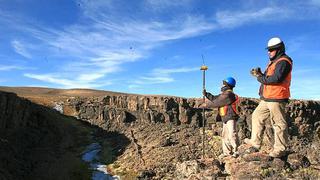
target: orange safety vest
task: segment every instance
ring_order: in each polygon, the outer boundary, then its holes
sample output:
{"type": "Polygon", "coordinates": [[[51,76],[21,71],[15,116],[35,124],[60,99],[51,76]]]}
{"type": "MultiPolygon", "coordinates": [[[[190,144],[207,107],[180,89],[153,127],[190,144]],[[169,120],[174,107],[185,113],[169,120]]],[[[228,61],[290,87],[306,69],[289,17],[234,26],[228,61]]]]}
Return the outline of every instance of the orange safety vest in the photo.
{"type": "Polygon", "coordinates": [[[219,115],[222,117],[226,115],[228,111],[228,107],[231,106],[234,111],[237,115],[239,114],[238,110],[239,102],[239,98],[236,94],[235,97],[236,95],[236,100],[230,105],[226,105],[222,107],[219,107],[219,115]]]}
{"type": "MultiPolygon", "coordinates": [[[[275,84],[263,85],[263,97],[269,99],[288,99],[290,96],[290,92],[291,76],[291,72],[292,68],[288,74],[282,82],[275,84]]],[[[284,60],[285,61],[286,61],[292,66],[292,62],[289,59],[282,57],[272,63],[270,61],[267,67],[266,74],[268,76],[272,76],[274,73],[276,66],[277,63],[284,60]]]]}

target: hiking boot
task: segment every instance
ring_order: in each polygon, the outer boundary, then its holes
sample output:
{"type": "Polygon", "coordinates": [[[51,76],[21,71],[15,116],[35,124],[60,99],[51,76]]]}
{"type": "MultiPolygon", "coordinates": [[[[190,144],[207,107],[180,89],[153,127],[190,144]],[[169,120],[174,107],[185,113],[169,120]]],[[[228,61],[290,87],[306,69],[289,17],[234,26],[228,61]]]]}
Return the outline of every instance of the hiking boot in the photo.
{"type": "Polygon", "coordinates": [[[246,138],[244,139],[244,143],[250,145],[251,147],[246,150],[247,153],[258,152],[260,148],[260,147],[257,146],[252,143],[250,139],[246,138]]]}
{"type": "Polygon", "coordinates": [[[286,151],[273,151],[269,153],[269,156],[275,158],[280,158],[288,154],[287,153],[286,151]]]}

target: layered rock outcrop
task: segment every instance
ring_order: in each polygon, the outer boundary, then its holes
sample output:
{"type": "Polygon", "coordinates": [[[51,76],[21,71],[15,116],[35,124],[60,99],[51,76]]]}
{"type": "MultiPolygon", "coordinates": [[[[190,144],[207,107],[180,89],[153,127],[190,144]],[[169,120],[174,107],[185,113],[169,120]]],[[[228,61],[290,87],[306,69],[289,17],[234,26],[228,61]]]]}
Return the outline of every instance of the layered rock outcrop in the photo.
{"type": "MultiPolygon", "coordinates": [[[[69,109],[69,114],[76,116],[80,119],[86,120],[91,123],[107,129],[127,124],[132,122],[143,123],[169,123],[177,125],[184,124],[190,124],[198,127],[202,127],[202,110],[198,108],[201,102],[199,99],[189,99],[177,97],[155,96],[148,96],[117,95],[113,96],[109,96],[92,98],[71,98],[64,104],[64,108],[69,109]]],[[[302,139],[306,142],[310,142],[319,136],[320,126],[320,102],[314,101],[310,101],[292,100],[287,106],[289,130],[292,139],[302,139]]],[[[258,103],[258,99],[242,98],[240,109],[241,114],[239,123],[240,127],[240,137],[248,136],[251,128],[251,115],[258,103]]],[[[216,120],[217,111],[207,109],[206,114],[206,123],[210,125],[217,123],[216,120]]],[[[267,124],[268,127],[266,131],[267,136],[271,136],[270,131],[271,126],[267,124]]],[[[272,138],[268,139],[272,142],[272,138]]]]}
{"type": "MultiPolygon", "coordinates": [[[[69,110],[72,115],[108,130],[122,132],[130,137],[128,130],[135,132],[136,136],[140,138],[140,149],[136,151],[141,152],[150,158],[157,158],[148,154],[151,150],[171,147],[172,154],[180,158],[174,158],[178,162],[183,163],[184,160],[190,160],[201,157],[201,144],[202,110],[198,108],[201,102],[199,99],[189,99],[177,97],[153,96],[123,95],[110,96],[90,98],[71,98],[64,104],[64,108],[69,110]],[[157,138],[162,140],[156,145],[149,146],[148,144],[156,141],[157,138]],[[169,127],[174,130],[164,131],[165,127],[169,127]],[[182,152],[179,155],[174,153],[178,151],[182,152]],[[185,146],[190,150],[184,151],[185,146]],[[195,135],[198,138],[190,138],[195,135]],[[184,127],[189,130],[183,131],[184,127]],[[156,124],[162,124],[167,126],[162,126],[156,124]],[[157,125],[158,129],[154,128],[157,125]]],[[[320,157],[318,149],[320,145],[320,103],[316,101],[310,101],[292,100],[287,105],[288,118],[290,138],[290,144],[292,152],[287,161],[282,163],[290,164],[289,168],[296,169],[299,167],[305,167],[309,164],[320,165],[320,157]],[[303,164],[296,162],[302,160],[308,164],[303,164]]],[[[215,143],[216,139],[221,133],[222,122],[216,121],[217,110],[206,110],[206,132],[208,132],[206,138],[210,145],[207,145],[205,150],[209,157],[214,158],[221,152],[220,144],[215,143]]],[[[259,99],[241,98],[241,115],[238,124],[238,132],[241,142],[245,137],[250,137],[251,123],[251,115],[258,104],[259,99]]],[[[273,130],[270,122],[267,121],[264,138],[265,144],[271,147],[273,142],[273,130]]],[[[174,168],[171,164],[166,171],[169,174],[173,172],[174,168]]],[[[161,162],[165,164],[169,162],[158,160],[153,163],[161,162]]],[[[167,155],[159,154],[160,159],[167,155]]],[[[233,167],[235,170],[239,167],[233,167]]],[[[247,173],[247,169],[243,171],[247,173]]]]}
{"type": "Polygon", "coordinates": [[[201,110],[192,108],[198,103],[195,99],[188,99],[176,97],[150,96],[134,96],[130,95],[126,96],[119,95],[121,96],[109,96],[93,98],[75,98],[69,99],[65,106],[66,109],[74,109],[68,114],[77,116],[80,119],[86,120],[93,124],[97,125],[106,129],[108,129],[134,122],[141,123],[171,123],[176,125],[185,124],[192,124],[196,126],[201,126],[201,110]]]}

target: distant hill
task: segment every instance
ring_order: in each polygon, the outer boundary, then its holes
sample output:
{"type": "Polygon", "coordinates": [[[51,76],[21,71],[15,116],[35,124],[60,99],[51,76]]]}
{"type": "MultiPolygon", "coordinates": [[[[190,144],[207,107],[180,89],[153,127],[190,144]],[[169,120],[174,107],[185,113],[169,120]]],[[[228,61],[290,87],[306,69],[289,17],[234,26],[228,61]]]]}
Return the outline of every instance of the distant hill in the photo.
{"type": "Polygon", "coordinates": [[[87,89],[57,89],[53,88],[33,87],[8,87],[0,86],[0,90],[3,91],[9,92],[13,92],[20,96],[31,96],[35,95],[56,96],[102,96],[107,94],[112,95],[116,95],[127,94],[125,93],[115,92],[99,90],[87,89]]]}

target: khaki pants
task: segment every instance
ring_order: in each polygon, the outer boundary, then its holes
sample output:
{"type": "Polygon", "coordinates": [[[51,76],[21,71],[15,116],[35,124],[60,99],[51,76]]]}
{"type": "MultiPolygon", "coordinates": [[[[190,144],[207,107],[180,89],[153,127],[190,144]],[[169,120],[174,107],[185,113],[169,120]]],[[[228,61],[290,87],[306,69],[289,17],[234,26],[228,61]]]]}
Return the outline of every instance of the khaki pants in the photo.
{"type": "Polygon", "coordinates": [[[225,123],[223,123],[222,140],[222,144],[223,154],[227,155],[231,155],[235,152],[237,152],[238,148],[238,138],[236,128],[236,121],[234,120],[229,120],[225,123]]]}
{"type": "Polygon", "coordinates": [[[259,148],[261,147],[262,137],[265,121],[269,118],[270,118],[272,127],[273,127],[274,131],[274,142],[273,151],[275,152],[279,152],[287,150],[288,146],[288,126],[286,120],[285,106],[286,102],[268,102],[261,100],[261,101],[257,107],[254,111],[252,115],[252,130],[251,137],[250,141],[254,147],[259,148]]]}

